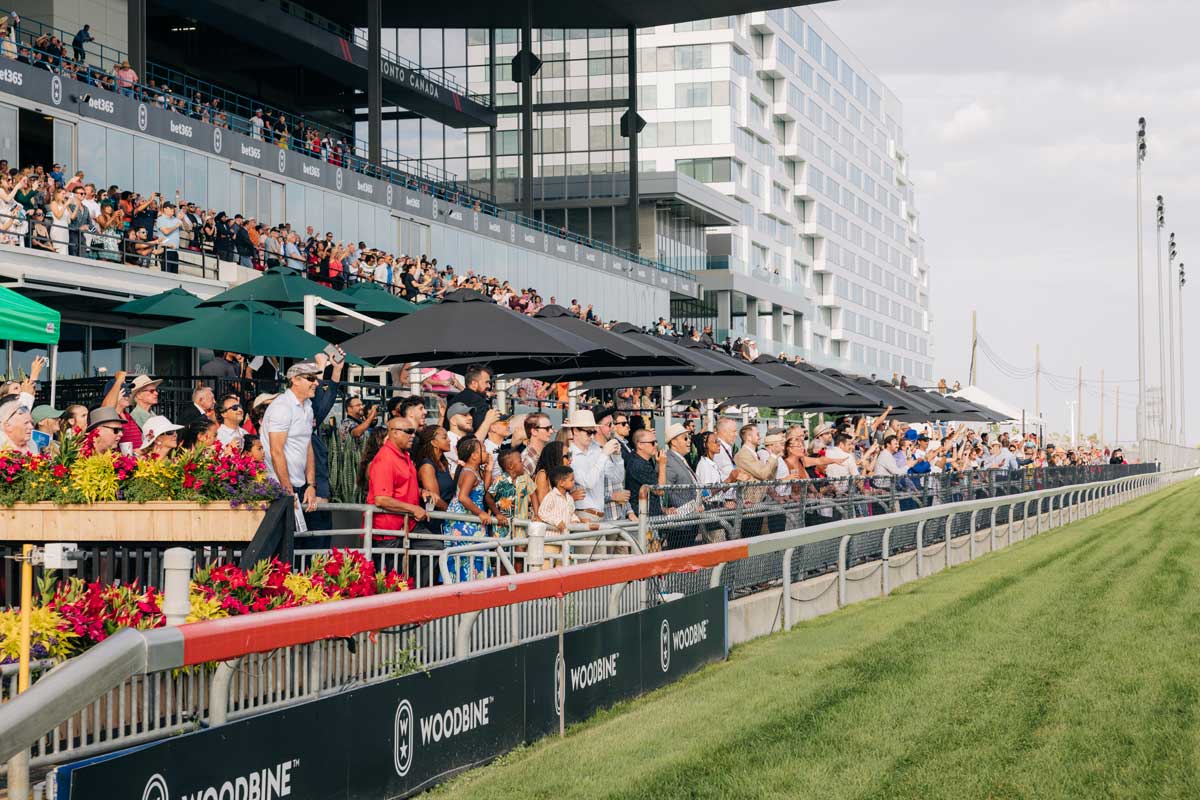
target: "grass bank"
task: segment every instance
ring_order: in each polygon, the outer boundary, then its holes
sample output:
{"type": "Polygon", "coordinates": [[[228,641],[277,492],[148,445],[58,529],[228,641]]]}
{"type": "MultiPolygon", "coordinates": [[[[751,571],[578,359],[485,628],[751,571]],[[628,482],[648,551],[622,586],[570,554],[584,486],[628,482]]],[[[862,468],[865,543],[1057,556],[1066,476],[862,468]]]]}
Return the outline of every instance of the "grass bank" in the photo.
{"type": "Polygon", "coordinates": [[[729,659],[642,699],[620,705],[569,731],[566,739],[550,738],[455,780],[436,793],[457,798],[843,798],[1200,798],[1198,704],[1200,694],[1200,605],[1196,577],[1200,564],[1200,481],[1192,481],[901,588],[887,599],[866,602],[734,649],[729,659]]]}

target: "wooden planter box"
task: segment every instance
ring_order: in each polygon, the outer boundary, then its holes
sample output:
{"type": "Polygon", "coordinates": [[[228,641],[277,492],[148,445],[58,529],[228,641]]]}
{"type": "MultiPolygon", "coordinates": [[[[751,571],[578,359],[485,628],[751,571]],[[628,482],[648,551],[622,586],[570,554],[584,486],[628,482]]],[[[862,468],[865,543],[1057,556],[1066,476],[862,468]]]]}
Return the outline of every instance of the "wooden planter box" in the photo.
{"type": "Polygon", "coordinates": [[[228,503],[213,502],[206,504],[181,501],[160,501],[144,503],[120,502],[101,502],[85,505],[57,505],[47,502],[0,508],[0,541],[30,543],[50,541],[86,542],[250,542],[265,514],[265,510],[241,507],[232,509],[228,503]]]}

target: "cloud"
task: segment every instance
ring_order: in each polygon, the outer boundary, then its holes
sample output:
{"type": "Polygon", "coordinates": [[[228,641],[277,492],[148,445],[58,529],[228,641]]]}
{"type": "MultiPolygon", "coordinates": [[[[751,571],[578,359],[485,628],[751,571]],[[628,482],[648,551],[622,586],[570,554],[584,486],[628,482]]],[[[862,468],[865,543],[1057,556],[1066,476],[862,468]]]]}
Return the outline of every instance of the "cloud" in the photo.
{"type": "Polygon", "coordinates": [[[992,124],[994,115],[991,110],[976,100],[958,109],[941,129],[940,134],[941,139],[946,142],[956,142],[973,137],[989,128],[992,124]]]}

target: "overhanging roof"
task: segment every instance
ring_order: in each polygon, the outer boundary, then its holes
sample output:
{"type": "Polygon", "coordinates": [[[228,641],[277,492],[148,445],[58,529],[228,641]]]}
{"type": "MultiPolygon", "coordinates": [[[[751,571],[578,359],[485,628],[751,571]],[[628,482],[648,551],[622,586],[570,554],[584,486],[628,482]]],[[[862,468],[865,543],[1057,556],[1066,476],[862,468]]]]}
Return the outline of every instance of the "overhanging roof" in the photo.
{"type": "MultiPolygon", "coordinates": [[[[641,28],[803,5],[814,4],[813,0],[796,0],[786,3],[770,0],[647,0],[638,3],[625,0],[596,0],[586,3],[564,3],[559,0],[531,0],[534,28],[624,28],[632,25],[641,28]]],[[[383,28],[519,28],[523,25],[527,7],[526,0],[461,0],[455,3],[382,3],[383,28]]],[[[366,25],[366,3],[346,3],[339,0],[305,0],[301,5],[348,27],[361,27],[366,25]]]]}

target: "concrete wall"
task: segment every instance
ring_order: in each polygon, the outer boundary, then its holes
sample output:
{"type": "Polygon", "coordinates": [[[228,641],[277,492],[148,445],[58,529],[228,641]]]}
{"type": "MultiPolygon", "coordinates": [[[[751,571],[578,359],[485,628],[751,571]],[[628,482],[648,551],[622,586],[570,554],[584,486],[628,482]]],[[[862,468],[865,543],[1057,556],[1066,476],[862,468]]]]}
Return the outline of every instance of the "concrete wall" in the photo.
{"type": "MultiPolygon", "coordinates": [[[[91,25],[91,35],[97,40],[86,48],[90,53],[98,53],[98,44],[125,52],[128,48],[128,13],[126,0],[15,0],[10,8],[23,17],[28,17],[64,30],[68,37],[64,42],[70,53],[71,38],[85,24],[91,25]]],[[[99,63],[98,58],[88,56],[89,63],[99,63]]]]}

